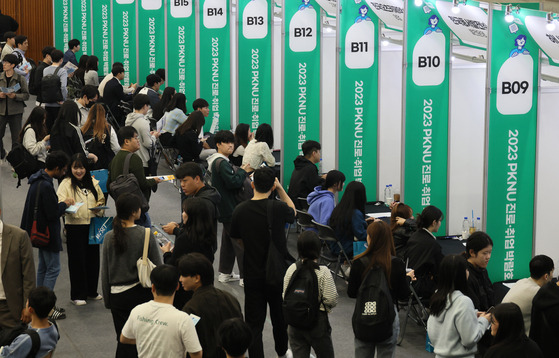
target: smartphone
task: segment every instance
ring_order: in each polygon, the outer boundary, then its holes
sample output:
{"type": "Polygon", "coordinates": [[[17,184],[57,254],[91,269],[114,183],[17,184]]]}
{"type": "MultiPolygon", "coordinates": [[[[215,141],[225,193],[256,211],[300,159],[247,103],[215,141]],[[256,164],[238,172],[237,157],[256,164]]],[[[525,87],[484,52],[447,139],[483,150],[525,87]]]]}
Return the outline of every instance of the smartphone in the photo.
{"type": "Polygon", "coordinates": [[[486,314],[491,314],[494,309],[494,306],[491,306],[486,312],[486,314]]]}

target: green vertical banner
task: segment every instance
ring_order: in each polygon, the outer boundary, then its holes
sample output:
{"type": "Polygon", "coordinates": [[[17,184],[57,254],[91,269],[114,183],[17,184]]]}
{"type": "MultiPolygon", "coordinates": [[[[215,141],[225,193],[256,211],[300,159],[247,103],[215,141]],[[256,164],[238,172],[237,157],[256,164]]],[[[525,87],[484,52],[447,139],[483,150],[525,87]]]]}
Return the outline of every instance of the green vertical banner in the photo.
{"type": "Polygon", "coordinates": [[[211,120],[207,120],[204,128],[205,132],[209,131],[213,133],[221,129],[231,129],[231,76],[230,43],[229,4],[228,0],[200,0],[199,8],[201,21],[199,29],[200,96],[208,101],[210,105],[210,116],[211,120]]]}
{"type": "Polygon", "coordinates": [[[165,68],[165,32],[163,0],[139,0],[138,13],[138,32],[139,56],[138,60],[139,72],[139,80],[142,84],[148,75],[155,72],[158,68],[165,68]]]}
{"type": "Polygon", "coordinates": [[[168,0],[167,35],[168,49],[167,53],[169,66],[166,68],[167,76],[166,82],[168,86],[172,86],[179,92],[184,93],[190,104],[196,97],[196,54],[195,31],[196,22],[195,17],[194,4],[193,0],[168,0]]]}
{"type": "Polygon", "coordinates": [[[314,0],[284,1],[284,31],[285,35],[283,43],[284,59],[283,76],[284,80],[283,127],[283,149],[284,183],[289,183],[291,174],[294,168],[293,160],[297,156],[302,154],[301,147],[306,140],[320,140],[320,88],[321,84],[320,77],[320,12],[320,8],[314,0]]]}
{"type": "Polygon", "coordinates": [[[92,55],[91,46],[92,35],[91,30],[91,0],[72,0],[72,38],[77,39],[81,42],[80,49],[76,54],[78,61],[82,54],[88,55],[92,55]]]}
{"type": "Polygon", "coordinates": [[[70,40],[71,26],[70,0],[54,0],[53,5],[53,17],[54,25],[53,23],[54,33],[54,44],[57,49],[61,49],[64,53],[68,48],[68,41],[70,40]]]}
{"type": "Polygon", "coordinates": [[[125,72],[124,85],[127,86],[137,81],[136,40],[136,13],[135,0],[113,0],[113,57],[115,62],[122,62],[124,66],[125,72]]]}
{"type": "MultiPolygon", "coordinates": [[[[446,218],[447,206],[448,134],[449,101],[450,30],[432,10],[434,6],[427,1],[420,6],[416,6],[413,0],[407,0],[404,38],[405,83],[404,124],[404,178],[403,189],[405,202],[417,212],[421,212],[425,206],[433,205],[440,208],[446,218]]],[[[446,226],[444,220],[438,234],[445,234],[446,226]]]]}
{"type": "Polygon", "coordinates": [[[525,15],[531,11],[522,9],[519,14],[513,11],[514,20],[510,22],[505,21],[505,11],[493,10],[491,16],[489,56],[488,68],[490,81],[490,92],[488,110],[488,122],[486,164],[487,171],[486,202],[486,230],[494,242],[492,256],[487,269],[493,281],[516,279],[529,276],[529,262],[532,256],[536,148],[539,48],[525,27],[525,15]]]}
{"type": "Polygon", "coordinates": [[[95,35],[93,38],[93,52],[99,59],[99,65],[98,74],[101,76],[105,76],[111,72],[112,63],[111,62],[112,49],[111,32],[111,21],[110,0],[94,0],[93,9],[93,22],[92,27],[95,35]]]}
{"type": "Polygon", "coordinates": [[[379,58],[378,54],[379,46],[378,42],[380,27],[380,23],[376,15],[365,5],[356,4],[354,0],[341,0],[341,6],[344,10],[339,19],[340,26],[339,30],[340,36],[339,74],[338,117],[338,164],[339,170],[345,173],[348,182],[354,180],[363,182],[367,189],[367,198],[376,198],[377,178],[378,81],[379,58]]]}
{"type": "Polygon", "coordinates": [[[261,123],[271,123],[272,109],[272,54],[271,5],[269,0],[239,0],[238,57],[238,98],[239,122],[249,124],[254,132],[261,123]]]}

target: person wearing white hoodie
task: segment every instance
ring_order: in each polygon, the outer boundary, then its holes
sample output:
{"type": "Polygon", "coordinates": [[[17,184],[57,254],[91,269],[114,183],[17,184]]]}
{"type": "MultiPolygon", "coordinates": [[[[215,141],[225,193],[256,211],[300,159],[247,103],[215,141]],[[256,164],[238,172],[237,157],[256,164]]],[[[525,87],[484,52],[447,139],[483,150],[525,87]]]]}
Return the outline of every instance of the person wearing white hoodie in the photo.
{"type": "Polygon", "coordinates": [[[437,290],[431,298],[431,313],[427,323],[427,331],[437,357],[474,357],[477,350],[477,343],[482,337],[490,325],[491,314],[483,312],[476,312],[472,300],[463,293],[467,291],[467,279],[468,273],[466,261],[462,255],[448,255],[443,259],[439,268],[439,276],[437,286],[437,290]]]}
{"type": "Polygon", "coordinates": [[[133,103],[134,111],[126,117],[125,125],[134,127],[138,133],[140,144],[140,148],[137,153],[142,160],[144,171],[146,176],[150,175],[148,168],[148,162],[150,158],[149,152],[152,146],[155,145],[156,140],[160,133],[156,131],[150,131],[150,126],[148,118],[145,116],[150,108],[150,102],[147,95],[139,94],[134,97],[133,103]]]}

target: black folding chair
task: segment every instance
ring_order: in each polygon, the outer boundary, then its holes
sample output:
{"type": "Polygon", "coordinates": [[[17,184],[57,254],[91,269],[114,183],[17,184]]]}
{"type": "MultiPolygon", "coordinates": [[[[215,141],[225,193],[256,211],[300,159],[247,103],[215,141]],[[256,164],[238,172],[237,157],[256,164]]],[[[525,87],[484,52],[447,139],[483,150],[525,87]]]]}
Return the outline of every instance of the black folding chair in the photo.
{"type": "Polygon", "coordinates": [[[351,267],[351,261],[345,252],[341,243],[336,236],[332,228],[326,225],[324,225],[312,220],[312,222],[318,230],[318,236],[323,243],[319,263],[324,263],[330,270],[334,274],[334,278],[340,277],[347,281],[348,278],[345,272],[341,269],[342,259],[346,261],[351,267]],[[338,255],[334,254],[330,248],[329,243],[335,243],[339,248],[338,255]],[[333,271],[331,265],[335,265],[335,269],[333,271]]]}
{"type": "Polygon", "coordinates": [[[311,228],[315,228],[316,230],[316,226],[313,222],[314,218],[313,219],[312,215],[307,212],[300,210],[296,209],[297,215],[297,224],[304,230],[311,228]]]}
{"type": "Polygon", "coordinates": [[[403,324],[401,324],[400,335],[396,345],[401,345],[404,338],[405,333],[408,320],[410,318],[418,325],[422,326],[427,332],[427,321],[429,314],[424,306],[428,304],[428,300],[422,298],[418,296],[412,284],[414,282],[410,282],[409,288],[411,292],[409,298],[405,301],[402,300],[398,301],[398,307],[401,308],[406,307],[406,312],[403,324]]]}

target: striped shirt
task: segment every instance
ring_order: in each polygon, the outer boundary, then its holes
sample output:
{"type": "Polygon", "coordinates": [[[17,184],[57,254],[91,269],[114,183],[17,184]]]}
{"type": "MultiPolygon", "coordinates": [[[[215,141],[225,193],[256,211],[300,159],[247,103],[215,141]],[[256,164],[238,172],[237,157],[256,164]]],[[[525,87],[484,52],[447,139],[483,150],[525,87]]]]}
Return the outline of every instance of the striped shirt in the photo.
{"type": "MultiPolygon", "coordinates": [[[[314,269],[318,279],[318,285],[319,295],[318,300],[322,299],[323,303],[320,307],[320,310],[330,313],[333,307],[337,306],[338,300],[338,295],[336,287],[331,273],[329,269],[325,265],[320,265],[320,270],[314,269]]],[[[284,279],[282,298],[284,297],[286,289],[292,276],[296,269],[296,262],[287,269],[284,279]]]]}

